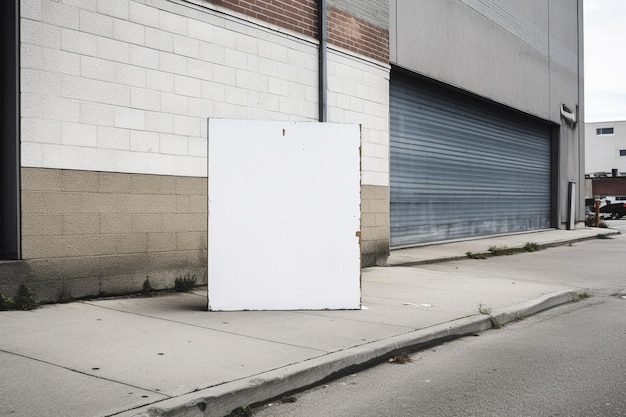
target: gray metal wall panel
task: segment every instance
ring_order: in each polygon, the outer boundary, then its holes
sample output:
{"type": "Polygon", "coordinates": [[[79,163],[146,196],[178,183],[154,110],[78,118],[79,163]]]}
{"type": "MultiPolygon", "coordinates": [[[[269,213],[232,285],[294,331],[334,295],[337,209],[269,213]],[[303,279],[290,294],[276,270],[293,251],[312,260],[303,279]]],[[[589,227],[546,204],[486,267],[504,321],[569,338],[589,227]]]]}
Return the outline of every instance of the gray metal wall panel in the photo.
{"type": "Polygon", "coordinates": [[[550,200],[551,182],[550,147],[550,126],[485,103],[481,100],[411,77],[394,73],[390,89],[391,138],[390,159],[391,203],[391,247],[397,247],[419,243],[484,235],[550,228],[550,200]]]}

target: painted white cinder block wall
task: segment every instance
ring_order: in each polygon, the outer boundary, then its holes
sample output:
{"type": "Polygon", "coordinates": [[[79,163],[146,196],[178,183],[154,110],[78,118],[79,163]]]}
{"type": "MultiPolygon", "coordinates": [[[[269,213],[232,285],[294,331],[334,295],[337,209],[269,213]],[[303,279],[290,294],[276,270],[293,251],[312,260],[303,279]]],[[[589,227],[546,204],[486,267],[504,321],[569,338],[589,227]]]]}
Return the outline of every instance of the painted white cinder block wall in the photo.
{"type": "MultiPolygon", "coordinates": [[[[206,177],[207,118],[303,121],[318,119],[318,50],[316,41],[256,22],[231,16],[183,2],[153,1],[155,7],[134,1],[62,3],[49,1],[23,0],[21,4],[21,163],[23,167],[51,168],[206,177]]],[[[362,125],[362,184],[388,186],[388,96],[389,66],[331,48],[329,52],[329,121],[362,125]]]]}

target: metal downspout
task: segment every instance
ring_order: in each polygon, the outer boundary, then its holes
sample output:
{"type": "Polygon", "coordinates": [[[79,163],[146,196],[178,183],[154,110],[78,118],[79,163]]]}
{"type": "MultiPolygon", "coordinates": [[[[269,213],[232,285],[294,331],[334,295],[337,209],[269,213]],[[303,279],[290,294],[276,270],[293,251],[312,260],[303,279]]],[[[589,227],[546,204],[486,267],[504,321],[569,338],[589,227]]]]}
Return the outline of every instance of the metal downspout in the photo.
{"type": "Polygon", "coordinates": [[[319,0],[318,21],[319,45],[319,81],[318,85],[319,103],[319,122],[327,122],[327,89],[328,85],[327,76],[327,25],[326,0],[319,0]]]}
{"type": "MultiPolygon", "coordinates": [[[[576,111],[578,135],[578,180],[581,184],[579,188],[582,194],[583,200],[586,197],[585,192],[586,188],[585,173],[585,134],[583,114],[580,114],[580,109],[584,109],[584,102],[581,106],[581,99],[584,100],[584,95],[581,95],[581,83],[581,72],[584,74],[584,67],[581,71],[581,54],[584,61],[584,31],[580,29],[584,17],[583,4],[582,0],[577,1],[577,59],[578,63],[577,68],[577,86],[578,84],[576,111]]],[[[584,204],[577,220],[585,221],[584,212],[584,204]]],[[[578,202],[577,207],[581,206],[578,202]]]]}

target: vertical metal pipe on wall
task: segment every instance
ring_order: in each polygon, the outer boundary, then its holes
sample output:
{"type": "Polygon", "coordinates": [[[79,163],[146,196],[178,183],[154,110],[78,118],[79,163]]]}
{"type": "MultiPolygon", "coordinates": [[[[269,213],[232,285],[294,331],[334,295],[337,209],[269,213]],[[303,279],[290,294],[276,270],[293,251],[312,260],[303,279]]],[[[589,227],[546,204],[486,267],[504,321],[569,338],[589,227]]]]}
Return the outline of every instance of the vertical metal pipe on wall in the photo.
{"type": "Polygon", "coordinates": [[[326,0],[319,0],[318,11],[318,22],[319,44],[319,83],[318,87],[319,99],[319,122],[327,122],[327,25],[326,0]]]}
{"type": "Polygon", "coordinates": [[[578,93],[576,107],[577,126],[578,152],[578,179],[580,192],[581,196],[577,205],[579,208],[577,221],[585,222],[585,217],[584,198],[586,197],[584,192],[585,176],[585,139],[584,134],[585,130],[584,125],[584,86],[581,85],[581,74],[584,74],[583,65],[584,67],[584,34],[582,29],[583,17],[583,0],[577,0],[577,58],[578,62],[577,69],[577,75],[578,93]],[[583,114],[580,114],[581,107],[583,114]]]}

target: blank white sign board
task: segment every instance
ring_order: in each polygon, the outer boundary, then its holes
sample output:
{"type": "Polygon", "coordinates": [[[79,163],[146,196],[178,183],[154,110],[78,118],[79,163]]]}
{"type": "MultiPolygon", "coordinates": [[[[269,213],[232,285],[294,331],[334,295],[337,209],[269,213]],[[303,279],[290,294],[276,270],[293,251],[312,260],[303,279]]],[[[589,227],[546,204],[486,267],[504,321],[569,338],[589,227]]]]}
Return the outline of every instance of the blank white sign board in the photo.
{"type": "Polygon", "coordinates": [[[361,309],[360,231],[360,129],[359,125],[309,122],[281,122],[215,119],[208,119],[208,299],[209,311],[267,310],[361,309]]]}

